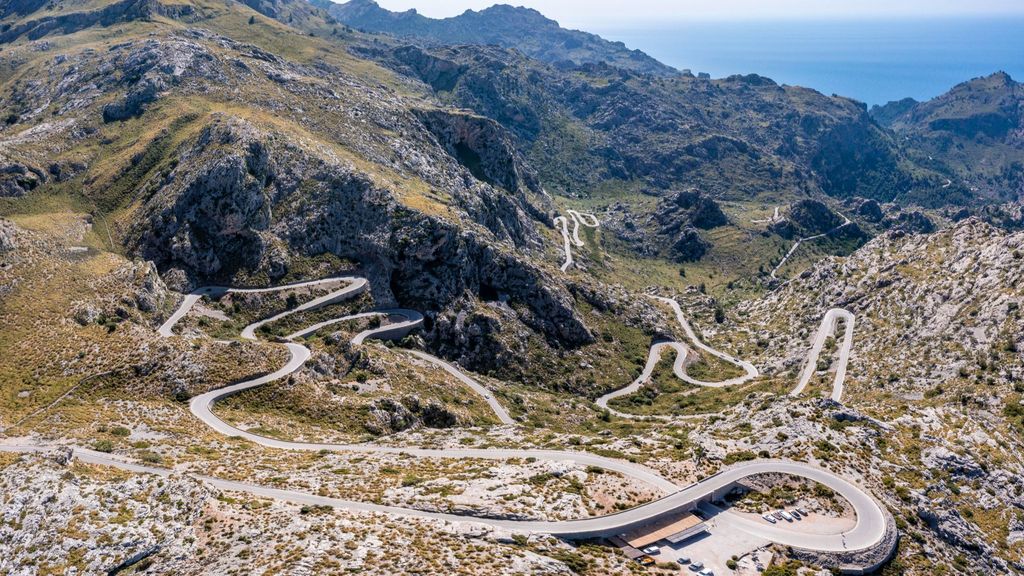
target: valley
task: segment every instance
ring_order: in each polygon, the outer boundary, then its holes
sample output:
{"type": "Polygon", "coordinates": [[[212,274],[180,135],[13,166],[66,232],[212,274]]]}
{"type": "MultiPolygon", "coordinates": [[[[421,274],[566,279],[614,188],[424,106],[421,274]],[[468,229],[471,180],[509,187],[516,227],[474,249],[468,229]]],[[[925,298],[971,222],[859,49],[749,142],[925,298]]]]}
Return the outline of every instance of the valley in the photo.
{"type": "Polygon", "coordinates": [[[500,6],[443,20],[385,10],[371,1],[23,0],[0,5],[0,570],[12,574],[683,574],[1018,574],[1024,572],[1024,318],[1020,85],[1003,73],[970,80],[933,100],[876,107],[751,75],[712,79],[677,70],[622,45],[563,27],[532,10],[500,6]]]}

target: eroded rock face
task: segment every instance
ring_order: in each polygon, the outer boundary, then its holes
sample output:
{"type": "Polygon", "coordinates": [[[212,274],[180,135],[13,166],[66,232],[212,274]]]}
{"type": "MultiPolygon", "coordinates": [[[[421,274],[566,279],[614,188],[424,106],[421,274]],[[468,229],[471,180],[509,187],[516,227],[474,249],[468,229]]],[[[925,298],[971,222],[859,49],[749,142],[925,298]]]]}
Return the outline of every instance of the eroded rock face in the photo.
{"type": "Polygon", "coordinates": [[[929,217],[918,211],[900,211],[899,213],[886,219],[885,225],[893,230],[913,234],[928,234],[936,231],[936,225],[929,217]]]}
{"type": "Polygon", "coordinates": [[[799,231],[805,235],[810,235],[824,233],[837,227],[843,223],[843,219],[822,202],[816,200],[806,199],[789,206],[788,217],[795,225],[799,231]]]}
{"type": "Polygon", "coordinates": [[[682,262],[691,262],[699,260],[710,248],[710,244],[702,238],[696,229],[688,226],[680,231],[672,244],[671,249],[677,261],[682,262]]]}
{"type": "MultiPolygon", "coordinates": [[[[106,26],[134,19],[144,19],[160,14],[168,14],[174,11],[153,0],[124,0],[106,5],[96,10],[70,11],[66,13],[30,19],[13,26],[6,27],[0,34],[0,43],[6,43],[24,35],[33,40],[44,37],[49,33],[58,31],[64,34],[70,34],[87,27],[99,24],[106,26]]],[[[5,18],[12,14],[22,16],[30,14],[39,9],[40,5],[45,3],[34,0],[17,0],[0,7],[0,17],[5,18]]]]}
{"type": "Polygon", "coordinates": [[[409,396],[400,401],[390,398],[386,398],[376,401],[370,410],[370,416],[363,426],[371,433],[380,435],[400,432],[421,425],[430,428],[450,428],[456,426],[459,422],[458,416],[450,411],[443,405],[434,401],[423,403],[417,396],[409,396]]]}
{"type": "Polygon", "coordinates": [[[214,57],[198,43],[178,39],[168,42],[148,41],[131,47],[122,57],[118,63],[121,73],[121,82],[128,86],[128,91],[122,98],[103,107],[102,113],[104,122],[125,120],[142,114],[147,106],[158,99],[160,94],[185,77],[192,75],[214,78],[221,76],[213,65],[214,57]]]}
{"type": "Polygon", "coordinates": [[[977,540],[977,533],[963,518],[951,503],[947,502],[938,507],[924,507],[918,510],[918,517],[922,520],[943,540],[956,547],[974,552],[986,552],[990,550],[989,546],[977,540]]]}
{"type": "Polygon", "coordinates": [[[876,200],[869,199],[858,201],[860,202],[856,204],[855,213],[861,218],[869,222],[877,223],[881,221],[884,215],[880,205],[876,200]]]}
{"type": "Polygon", "coordinates": [[[480,180],[500,186],[510,191],[517,191],[524,188],[539,193],[540,187],[536,174],[526,168],[513,143],[501,127],[493,119],[442,110],[422,110],[415,113],[448,153],[480,180]]]}
{"type": "Polygon", "coordinates": [[[985,475],[984,471],[970,455],[959,455],[944,447],[935,447],[925,450],[922,454],[922,461],[928,468],[943,470],[955,476],[967,478],[975,478],[985,475]]]}
{"type": "Polygon", "coordinates": [[[45,172],[32,166],[16,162],[4,164],[0,157],[0,197],[22,197],[47,181],[45,172]]]}
{"type": "Polygon", "coordinates": [[[679,262],[689,262],[698,260],[710,249],[710,244],[700,236],[697,229],[709,230],[728,223],[728,219],[719,206],[713,199],[697,191],[690,190],[674,193],[661,202],[653,217],[659,228],[659,234],[667,239],[672,258],[679,262]]]}
{"type": "Polygon", "coordinates": [[[671,195],[661,202],[655,214],[655,218],[661,227],[661,233],[669,235],[673,234],[686,225],[706,230],[727,224],[728,220],[718,204],[711,198],[696,191],[683,191],[671,195]]]}
{"type": "Polygon", "coordinates": [[[395,50],[395,57],[401,62],[409,66],[414,74],[436,90],[443,91],[451,90],[455,85],[460,75],[467,70],[466,66],[436,56],[416,46],[406,46],[395,50]]]}
{"type": "Polygon", "coordinates": [[[246,123],[229,121],[215,123],[207,127],[174,173],[168,177],[180,191],[171,205],[162,207],[149,218],[150,226],[140,232],[143,256],[160,262],[170,260],[179,262],[201,276],[213,276],[229,267],[257,267],[266,249],[266,243],[260,235],[270,224],[270,205],[265,189],[271,174],[267,153],[254,129],[246,123]]]}

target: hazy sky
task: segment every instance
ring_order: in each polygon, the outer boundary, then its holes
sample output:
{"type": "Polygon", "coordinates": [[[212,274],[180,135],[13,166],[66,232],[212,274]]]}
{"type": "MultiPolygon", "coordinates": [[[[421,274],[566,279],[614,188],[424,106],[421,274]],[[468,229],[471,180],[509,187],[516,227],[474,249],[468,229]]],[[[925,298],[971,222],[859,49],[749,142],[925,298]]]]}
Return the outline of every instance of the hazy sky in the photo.
{"type": "Polygon", "coordinates": [[[568,26],[623,24],[628,22],[705,19],[753,19],[838,18],[916,17],[962,15],[983,16],[1009,14],[1024,15],[1024,1],[1018,0],[377,0],[380,5],[391,10],[405,10],[415,7],[420,13],[433,17],[455,16],[467,9],[481,9],[496,3],[505,3],[532,7],[568,26]]]}

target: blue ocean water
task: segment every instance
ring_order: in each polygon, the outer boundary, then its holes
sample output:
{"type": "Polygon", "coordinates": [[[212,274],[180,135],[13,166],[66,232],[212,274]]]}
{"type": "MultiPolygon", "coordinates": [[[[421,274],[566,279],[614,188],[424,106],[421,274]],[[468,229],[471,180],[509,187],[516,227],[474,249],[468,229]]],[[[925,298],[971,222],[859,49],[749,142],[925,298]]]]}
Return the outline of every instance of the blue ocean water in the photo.
{"type": "Polygon", "coordinates": [[[825,93],[849,96],[870,104],[879,104],[907,97],[923,100],[939,95],[960,82],[1002,70],[1020,81],[1024,80],[1024,17],[1001,18],[941,18],[913,20],[691,22],[590,30],[608,39],[621,41],[631,48],[638,48],[674,67],[708,73],[717,78],[739,73],[757,73],[783,84],[807,86],[825,93]]]}

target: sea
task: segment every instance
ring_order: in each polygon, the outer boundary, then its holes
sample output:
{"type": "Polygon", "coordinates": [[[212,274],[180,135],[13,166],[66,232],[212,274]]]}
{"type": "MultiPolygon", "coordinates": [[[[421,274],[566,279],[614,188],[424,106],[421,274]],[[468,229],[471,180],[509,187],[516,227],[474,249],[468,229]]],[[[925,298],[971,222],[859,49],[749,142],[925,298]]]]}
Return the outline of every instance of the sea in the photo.
{"type": "Polygon", "coordinates": [[[813,88],[823,93],[851,97],[871,105],[911,97],[921,101],[940,95],[959,83],[1002,70],[1018,81],[1024,81],[1024,16],[998,18],[961,17],[882,20],[707,21],[620,26],[590,27],[589,31],[636,48],[676,68],[708,73],[716,78],[737,74],[758,73],[779,83],[813,88]]]}

